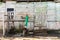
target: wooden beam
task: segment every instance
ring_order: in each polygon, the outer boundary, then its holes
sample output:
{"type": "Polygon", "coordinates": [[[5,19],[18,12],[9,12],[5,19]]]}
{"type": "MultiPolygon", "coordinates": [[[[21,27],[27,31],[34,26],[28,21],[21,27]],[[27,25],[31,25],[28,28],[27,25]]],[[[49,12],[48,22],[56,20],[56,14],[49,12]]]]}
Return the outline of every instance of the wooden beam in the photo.
{"type": "Polygon", "coordinates": [[[49,22],[60,22],[60,21],[46,21],[49,22]]]}
{"type": "MultiPolygon", "coordinates": [[[[11,22],[13,21],[16,22],[25,22],[25,20],[23,19],[21,20],[5,20],[5,22],[9,22],[7,21],[11,22]]],[[[30,20],[29,20],[29,22],[34,22],[30,20]]]]}

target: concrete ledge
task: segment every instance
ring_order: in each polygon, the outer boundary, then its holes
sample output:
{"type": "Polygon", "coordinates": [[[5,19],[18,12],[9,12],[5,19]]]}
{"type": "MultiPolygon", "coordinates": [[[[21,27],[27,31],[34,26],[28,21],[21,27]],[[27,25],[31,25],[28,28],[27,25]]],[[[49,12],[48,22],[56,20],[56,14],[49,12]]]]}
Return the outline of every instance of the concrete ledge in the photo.
{"type": "Polygon", "coordinates": [[[60,38],[58,37],[45,37],[33,38],[21,37],[14,37],[16,38],[11,37],[3,38],[5,37],[0,37],[0,40],[60,40],[60,38]]]}

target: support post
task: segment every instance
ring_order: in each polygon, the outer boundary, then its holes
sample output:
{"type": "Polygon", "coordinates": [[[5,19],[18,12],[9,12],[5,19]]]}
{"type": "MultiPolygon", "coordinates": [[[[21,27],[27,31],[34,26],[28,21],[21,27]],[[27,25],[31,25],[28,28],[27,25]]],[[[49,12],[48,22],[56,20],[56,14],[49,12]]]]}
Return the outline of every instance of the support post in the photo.
{"type": "Polygon", "coordinates": [[[4,21],[4,13],[2,17],[3,17],[3,36],[5,36],[5,32],[4,21]]]}

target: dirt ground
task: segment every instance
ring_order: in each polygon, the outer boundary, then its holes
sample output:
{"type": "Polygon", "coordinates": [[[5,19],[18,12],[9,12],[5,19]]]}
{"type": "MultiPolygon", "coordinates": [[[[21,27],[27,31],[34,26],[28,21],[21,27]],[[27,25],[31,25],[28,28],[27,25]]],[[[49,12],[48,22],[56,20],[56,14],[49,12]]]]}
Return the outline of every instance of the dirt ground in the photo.
{"type": "Polygon", "coordinates": [[[60,38],[58,37],[44,37],[40,36],[42,37],[34,37],[36,38],[30,37],[0,37],[0,40],[60,40],[60,38]]]}

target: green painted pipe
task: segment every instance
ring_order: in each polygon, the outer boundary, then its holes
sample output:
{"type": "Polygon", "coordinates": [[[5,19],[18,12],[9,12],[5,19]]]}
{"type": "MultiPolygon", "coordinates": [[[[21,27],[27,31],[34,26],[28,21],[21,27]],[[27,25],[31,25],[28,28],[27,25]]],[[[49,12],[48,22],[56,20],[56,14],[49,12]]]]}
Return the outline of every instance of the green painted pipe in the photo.
{"type": "Polygon", "coordinates": [[[28,15],[26,15],[25,20],[25,24],[26,28],[28,25],[28,19],[29,19],[28,15]]]}

